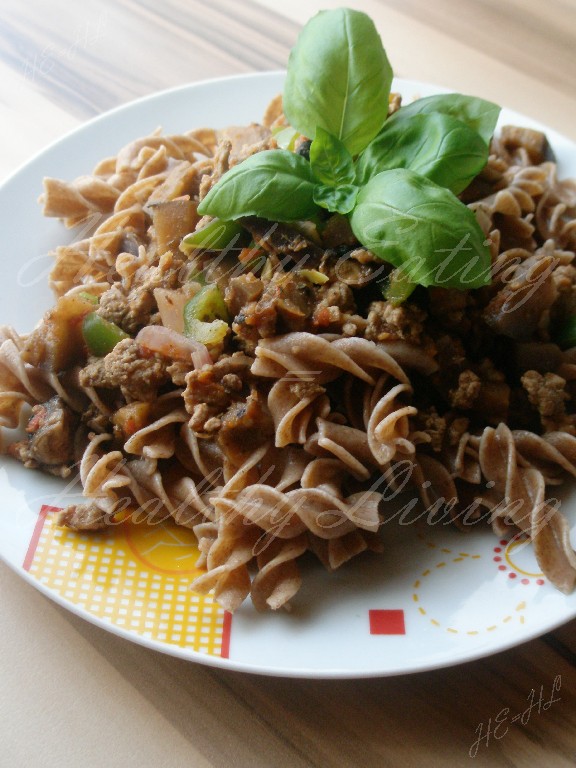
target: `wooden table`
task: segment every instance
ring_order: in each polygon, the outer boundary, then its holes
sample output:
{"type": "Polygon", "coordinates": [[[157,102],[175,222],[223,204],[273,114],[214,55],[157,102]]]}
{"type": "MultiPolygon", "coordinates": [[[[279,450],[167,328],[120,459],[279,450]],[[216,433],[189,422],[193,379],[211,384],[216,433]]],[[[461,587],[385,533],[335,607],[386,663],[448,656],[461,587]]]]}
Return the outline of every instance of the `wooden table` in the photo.
{"type": "MultiPolygon", "coordinates": [[[[269,678],[211,669],[152,652],[122,640],[80,620],[51,603],[2,565],[0,569],[0,767],[43,768],[78,766],[213,766],[230,767],[371,766],[574,766],[576,762],[576,622],[542,638],[484,660],[452,668],[397,678],[349,681],[319,681],[269,678]],[[525,712],[532,691],[548,693],[560,675],[559,703],[512,724],[505,714],[525,712]]],[[[282,9],[273,0],[165,0],[85,0],[81,3],[0,0],[0,177],[5,177],[27,158],[81,122],[133,98],[171,86],[215,76],[282,68],[301,24],[317,9],[341,3],[293,0],[282,9]]],[[[576,140],[576,3],[572,0],[507,0],[366,0],[348,4],[365,10],[375,19],[398,75],[429,81],[492,99],[537,118],[576,140]]]]}

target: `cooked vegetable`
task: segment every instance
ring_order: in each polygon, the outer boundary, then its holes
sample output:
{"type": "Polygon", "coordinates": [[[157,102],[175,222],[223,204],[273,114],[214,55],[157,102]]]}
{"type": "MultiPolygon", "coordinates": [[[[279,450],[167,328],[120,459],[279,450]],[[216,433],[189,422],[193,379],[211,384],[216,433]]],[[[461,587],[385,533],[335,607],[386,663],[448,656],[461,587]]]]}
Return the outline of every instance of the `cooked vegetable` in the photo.
{"type": "Polygon", "coordinates": [[[185,329],[185,334],[188,338],[193,339],[209,347],[223,342],[230,329],[227,323],[222,320],[216,319],[209,322],[202,321],[195,318],[191,318],[186,322],[185,329]]]}
{"type": "Polygon", "coordinates": [[[188,337],[208,346],[213,346],[223,341],[229,331],[229,315],[224,299],[217,285],[209,284],[202,288],[184,307],[183,313],[184,325],[184,334],[188,337]]]}
{"type": "Polygon", "coordinates": [[[273,131],[274,137],[279,148],[294,151],[295,149],[296,141],[301,134],[291,126],[286,126],[273,131]]]}
{"type": "Polygon", "coordinates": [[[202,286],[205,286],[207,283],[206,275],[203,269],[200,271],[193,271],[188,278],[188,283],[197,283],[202,286]]]}
{"type": "Polygon", "coordinates": [[[135,401],[119,408],[112,416],[112,421],[115,426],[121,430],[124,439],[128,438],[148,424],[152,408],[152,404],[148,402],[135,401]]]}
{"type": "Polygon", "coordinates": [[[162,254],[170,250],[177,250],[183,236],[197,225],[199,218],[196,209],[196,204],[189,199],[183,198],[157,203],[151,206],[153,224],[155,230],[159,253],[162,254]]]}
{"type": "Polygon", "coordinates": [[[91,312],[84,317],[82,324],[82,335],[90,353],[98,357],[102,357],[108,354],[116,345],[121,340],[130,337],[120,327],[102,317],[95,312],[91,312]]]}
{"type": "Polygon", "coordinates": [[[417,286],[408,277],[401,269],[394,269],[389,275],[383,287],[382,293],[384,298],[395,305],[400,305],[410,296],[417,286]]]}
{"type": "Polygon", "coordinates": [[[180,250],[188,255],[198,249],[203,249],[218,250],[231,247],[239,240],[243,230],[240,224],[232,221],[224,221],[216,217],[204,227],[185,236],[180,244],[180,250]]]}
{"type": "Polygon", "coordinates": [[[184,332],[186,333],[187,326],[192,320],[196,320],[204,322],[210,322],[217,319],[227,323],[229,320],[228,311],[221,292],[215,284],[211,284],[205,286],[191,299],[185,304],[183,312],[184,316],[184,332]]]}
{"type": "Polygon", "coordinates": [[[86,291],[82,291],[77,295],[83,300],[90,303],[94,305],[99,305],[99,297],[93,294],[86,291]]]}
{"type": "Polygon", "coordinates": [[[329,281],[329,277],[325,274],[318,271],[314,269],[301,269],[296,273],[300,276],[304,278],[313,284],[322,285],[329,281]]]}
{"type": "Polygon", "coordinates": [[[85,296],[83,292],[67,294],[59,298],[55,306],[48,311],[39,325],[28,337],[23,353],[23,359],[31,365],[58,372],[64,370],[85,357],[85,345],[82,332],[82,321],[85,316],[95,310],[94,295],[85,296]]]}
{"type": "Polygon", "coordinates": [[[182,334],[184,328],[183,311],[185,305],[199,289],[199,285],[195,285],[198,281],[185,282],[184,286],[178,289],[155,288],[153,292],[154,298],[158,307],[162,325],[178,332],[182,334]]]}
{"type": "Polygon", "coordinates": [[[205,345],[163,326],[155,325],[149,325],[141,329],[136,336],[136,342],[146,349],[176,360],[187,362],[191,360],[196,368],[201,368],[204,364],[212,364],[212,359],[205,345]]]}

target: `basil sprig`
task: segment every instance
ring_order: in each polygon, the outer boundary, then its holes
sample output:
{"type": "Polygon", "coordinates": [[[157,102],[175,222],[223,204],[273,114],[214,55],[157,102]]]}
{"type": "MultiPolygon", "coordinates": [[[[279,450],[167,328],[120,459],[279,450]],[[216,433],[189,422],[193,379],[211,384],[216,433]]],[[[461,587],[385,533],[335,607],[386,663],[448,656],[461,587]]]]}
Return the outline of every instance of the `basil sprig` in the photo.
{"type": "Polygon", "coordinates": [[[290,56],[283,100],[285,114],[294,130],[312,139],[309,161],[286,149],[261,151],[231,169],[217,182],[198,207],[198,211],[227,221],[253,215],[274,221],[288,222],[315,217],[321,208],[349,216],[351,227],[359,242],[400,270],[406,279],[425,286],[440,286],[464,289],[475,288],[490,282],[490,250],[474,214],[457,197],[487,163],[489,142],[501,109],[490,102],[461,94],[446,94],[419,99],[401,108],[388,118],[388,101],[393,74],[379,36],[371,20],[361,12],[342,8],[317,14],[304,28],[290,56]]]}
{"type": "Polygon", "coordinates": [[[390,120],[396,122],[404,120],[417,114],[425,114],[438,113],[450,116],[457,119],[479,134],[488,147],[500,113],[500,107],[493,103],[479,98],[457,93],[448,93],[429,96],[418,99],[411,103],[404,106],[390,117],[390,120]]]}
{"type": "Polygon", "coordinates": [[[437,113],[411,115],[405,119],[387,121],[380,133],[368,146],[358,160],[357,169],[358,183],[365,183],[380,172],[398,168],[410,169],[457,194],[463,191],[484,166],[487,159],[487,147],[482,137],[465,123],[448,115],[437,113]]]}
{"type": "Polygon", "coordinates": [[[287,150],[265,150],[249,157],[229,170],[211,190],[198,207],[198,211],[203,214],[209,214],[224,220],[234,220],[244,216],[257,216],[274,221],[284,222],[310,218],[318,210],[313,198],[315,182],[309,162],[302,157],[287,150]]]}
{"type": "Polygon", "coordinates": [[[358,187],[354,184],[356,177],[356,171],[353,158],[343,142],[318,125],[315,136],[310,147],[310,165],[313,175],[319,183],[315,186],[313,197],[316,204],[329,210],[345,214],[349,213],[353,210],[358,192],[358,187]]]}
{"type": "Polygon", "coordinates": [[[388,102],[393,73],[378,33],[372,21],[366,14],[341,7],[333,11],[321,11],[306,24],[290,54],[283,98],[284,111],[288,121],[304,135],[313,138],[318,127],[332,134],[343,143],[352,155],[357,155],[377,134],[387,116],[388,102]]]}
{"type": "Polygon", "coordinates": [[[410,170],[400,168],[382,172],[371,179],[360,191],[356,206],[350,217],[353,232],[362,243],[377,255],[397,267],[414,283],[426,286],[439,286],[467,289],[481,287],[490,277],[490,262],[484,259],[484,234],[477,224],[474,213],[448,190],[410,170]]]}

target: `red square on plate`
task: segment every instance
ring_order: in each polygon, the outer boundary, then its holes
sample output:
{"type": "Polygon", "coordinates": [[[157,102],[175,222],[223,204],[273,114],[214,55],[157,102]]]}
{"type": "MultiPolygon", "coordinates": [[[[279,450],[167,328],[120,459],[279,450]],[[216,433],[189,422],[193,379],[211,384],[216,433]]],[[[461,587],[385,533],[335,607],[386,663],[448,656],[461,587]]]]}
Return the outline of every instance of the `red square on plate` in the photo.
{"type": "Polygon", "coordinates": [[[400,609],[375,609],[369,611],[370,634],[375,635],[405,635],[404,611],[400,609]]]}

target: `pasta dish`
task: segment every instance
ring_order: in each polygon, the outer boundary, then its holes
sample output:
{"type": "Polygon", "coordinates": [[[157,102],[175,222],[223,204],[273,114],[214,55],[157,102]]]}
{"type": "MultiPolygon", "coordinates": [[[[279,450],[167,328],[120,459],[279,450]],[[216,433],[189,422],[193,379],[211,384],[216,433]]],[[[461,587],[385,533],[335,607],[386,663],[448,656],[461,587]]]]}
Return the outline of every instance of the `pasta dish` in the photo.
{"type": "MultiPolygon", "coordinates": [[[[6,445],[7,453],[27,466],[65,478],[78,470],[86,501],[61,510],[57,523],[81,531],[133,523],[154,524],[169,517],[196,532],[203,571],[191,586],[233,612],[249,595],[258,610],[286,608],[302,584],[298,560],[309,551],[330,571],[364,552],[386,548],[386,525],[401,506],[405,520],[424,517],[430,524],[451,524],[464,529],[490,525],[498,537],[528,537],[545,577],[564,593],[575,588],[576,564],[568,523],[553,495],[554,488],[576,474],[576,264],[576,183],[560,179],[546,136],[534,130],[506,125],[490,140],[486,161],[452,194],[474,220],[489,259],[489,279],[443,280],[472,241],[462,238],[434,266],[435,280],[417,279],[415,270],[384,257],[365,239],[360,210],[375,180],[357,163],[355,180],[315,186],[313,215],[293,195],[293,220],[248,211],[228,219],[216,210],[223,180],[268,158],[292,153],[297,174],[302,164],[320,167],[310,133],[292,128],[284,96],[273,101],[260,124],[166,135],[159,132],[134,141],[86,175],[70,181],[46,178],[42,200],[45,215],[91,227],[84,239],[56,248],[50,282],[57,301],[29,335],[0,327],[0,428],[24,427],[26,435],[6,445]]],[[[404,108],[399,94],[386,97],[386,126],[404,108]]],[[[353,160],[369,151],[351,148],[353,160]]]]}

